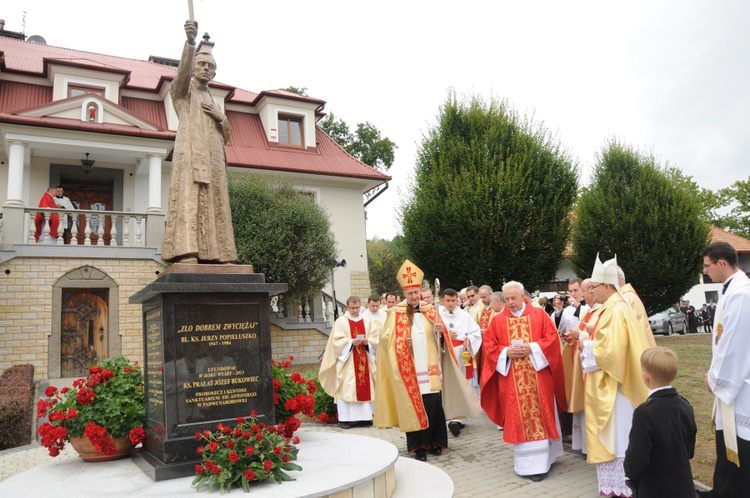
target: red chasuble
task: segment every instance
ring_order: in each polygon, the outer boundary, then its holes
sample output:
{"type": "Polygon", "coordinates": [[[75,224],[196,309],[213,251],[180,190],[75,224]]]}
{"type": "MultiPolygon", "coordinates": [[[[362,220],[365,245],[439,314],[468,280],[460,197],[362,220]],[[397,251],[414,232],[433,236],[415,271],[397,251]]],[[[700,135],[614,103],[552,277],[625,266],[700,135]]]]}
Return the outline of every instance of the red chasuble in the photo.
{"type": "MultiPolygon", "coordinates": [[[[367,353],[363,344],[352,348],[352,356],[355,370],[356,392],[357,401],[364,402],[372,401],[371,396],[370,377],[367,353]]],[[[364,320],[353,321],[350,318],[349,323],[352,338],[356,339],[358,335],[366,336],[364,320]]]]}
{"type": "Polygon", "coordinates": [[[513,444],[539,440],[560,438],[555,423],[555,410],[565,411],[567,406],[564,375],[558,333],[554,324],[542,309],[534,307],[527,302],[524,312],[520,317],[514,317],[507,307],[493,319],[484,336],[482,349],[484,353],[482,375],[481,404],[489,419],[504,429],[503,441],[513,444]],[[550,365],[537,372],[533,367],[530,356],[513,360],[506,377],[496,371],[499,356],[505,347],[511,347],[511,340],[522,340],[526,343],[537,342],[550,365]]]}
{"type": "MultiPolygon", "coordinates": [[[[40,200],[38,207],[55,209],[57,206],[53,196],[49,192],[45,192],[40,200]]],[[[55,213],[50,215],[50,236],[55,239],[58,238],[59,215],[55,213]]],[[[36,225],[35,239],[37,242],[43,231],[44,223],[44,214],[38,212],[35,217],[35,227],[36,225]]]]}
{"type": "MultiPolygon", "coordinates": [[[[479,322],[480,329],[486,332],[489,328],[490,323],[492,318],[493,318],[494,310],[488,306],[483,311],[480,317],[479,322]]],[[[479,376],[480,378],[483,366],[483,352],[484,348],[480,345],[479,351],[475,352],[475,356],[476,364],[479,376]]]]}

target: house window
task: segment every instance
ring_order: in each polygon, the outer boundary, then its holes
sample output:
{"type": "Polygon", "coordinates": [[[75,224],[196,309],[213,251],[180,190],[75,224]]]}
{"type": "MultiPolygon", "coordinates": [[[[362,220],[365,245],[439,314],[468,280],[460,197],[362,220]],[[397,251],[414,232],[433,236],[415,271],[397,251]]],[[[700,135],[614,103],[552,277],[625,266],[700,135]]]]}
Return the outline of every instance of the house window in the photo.
{"type": "Polygon", "coordinates": [[[302,134],[303,126],[303,118],[299,116],[285,115],[278,115],[278,128],[279,144],[287,145],[297,147],[304,147],[304,143],[302,134]]]}
{"type": "Polygon", "coordinates": [[[105,89],[100,87],[89,86],[81,85],[68,85],[68,97],[75,97],[80,95],[89,94],[94,94],[105,98],[105,89]]]}
{"type": "Polygon", "coordinates": [[[314,192],[301,190],[300,193],[303,197],[307,197],[313,205],[316,201],[316,193],[314,192]]]}

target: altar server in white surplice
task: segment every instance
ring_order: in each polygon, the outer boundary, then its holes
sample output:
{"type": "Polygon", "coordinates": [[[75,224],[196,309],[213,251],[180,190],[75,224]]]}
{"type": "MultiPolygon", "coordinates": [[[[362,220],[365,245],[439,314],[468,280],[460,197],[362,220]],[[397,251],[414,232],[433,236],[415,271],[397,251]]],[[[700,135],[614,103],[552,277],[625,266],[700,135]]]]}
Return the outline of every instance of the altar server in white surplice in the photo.
{"type": "MultiPolygon", "coordinates": [[[[444,324],[447,329],[458,363],[466,380],[479,396],[479,372],[476,366],[475,356],[480,350],[482,342],[482,337],[479,325],[466,311],[460,308],[458,292],[448,287],[443,293],[442,299],[443,305],[439,307],[440,313],[444,324]],[[467,352],[465,358],[463,352],[467,352]]],[[[458,437],[469,418],[462,420],[452,420],[447,424],[453,436],[458,437]]]]}
{"type": "Polygon", "coordinates": [[[363,313],[364,317],[371,322],[372,334],[379,337],[387,317],[387,312],[385,308],[380,306],[380,297],[376,294],[368,297],[367,305],[363,313]]]}
{"type": "Polygon", "coordinates": [[[352,296],[347,299],[347,311],[344,316],[336,320],[325,350],[319,374],[319,378],[324,391],[335,399],[337,405],[338,417],[342,428],[348,429],[353,425],[371,425],[373,417],[375,362],[375,350],[378,340],[370,321],[360,314],[361,300],[356,296],[352,296]]]}
{"type": "Polygon", "coordinates": [[[706,377],[706,383],[715,397],[713,415],[716,431],[716,446],[717,456],[713,479],[713,491],[699,492],[699,496],[722,497],[732,497],[747,496],[750,489],[750,360],[750,281],[744,271],[738,268],[738,258],[736,250],[727,242],[714,242],[702,252],[704,273],[714,282],[724,283],[716,309],[712,335],[712,361],[706,377]]]}

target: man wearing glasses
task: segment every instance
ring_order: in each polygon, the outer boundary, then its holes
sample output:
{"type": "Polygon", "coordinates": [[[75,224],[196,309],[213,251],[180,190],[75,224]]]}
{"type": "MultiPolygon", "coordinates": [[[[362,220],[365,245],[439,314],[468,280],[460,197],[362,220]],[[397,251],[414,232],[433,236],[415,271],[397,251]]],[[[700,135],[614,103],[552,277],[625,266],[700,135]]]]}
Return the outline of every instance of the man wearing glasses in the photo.
{"type": "Polygon", "coordinates": [[[623,465],[634,409],[647,399],[649,391],[641,379],[640,357],[649,346],[641,326],[632,310],[617,289],[618,281],[616,257],[604,263],[597,256],[589,288],[593,295],[594,302],[602,306],[591,340],[584,341],[581,359],[583,370],[586,375],[584,412],[588,463],[597,464],[597,474],[600,494],[607,495],[631,496],[632,492],[626,484],[623,465]]]}
{"type": "Polygon", "coordinates": [[[483,308],[483,304],[479,298],[478,292],[479,290],[477,286],[471,284],[467,289],[466,293],[468,301],[468,305],[464,309],[468,312],[472,319],[476,321],[483,308]]]}
{"type": "Polygon", "coordinates": [[[706,384],[716,398],[713,416],[716,429],[716,446],[717,456],[713,478],[713,490],[697,492],[700,497],[735,497],[746,496],[750,487],[750,371],[748,329],[750,322],[750,281],[744,272],[738,268],[738,257],[734,248],[726,242],[714,242],[701,253],[704,259],[703,272],[715,282],[723,282],[723,287],[715,312],[712,336],[712,361],[706,377],[706,384]]]}

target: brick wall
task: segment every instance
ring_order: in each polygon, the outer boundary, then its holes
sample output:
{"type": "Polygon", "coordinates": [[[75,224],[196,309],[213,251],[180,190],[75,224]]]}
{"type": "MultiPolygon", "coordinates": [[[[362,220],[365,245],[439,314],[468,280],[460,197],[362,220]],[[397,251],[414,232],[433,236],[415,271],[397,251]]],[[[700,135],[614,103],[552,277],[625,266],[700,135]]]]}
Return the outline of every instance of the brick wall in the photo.
{"type": "MultiPolygon", "coordinates": [[[[53,331],[53,288],[56,282],[67,273],[85,265],[99,270],[109,276],[118,286],[118,321],[115,325],[121,340],[121,354],[133,360],[142,360],[141,304],[130,304],[127,299],[157,278],[156,271],[163,270],[164,266],[153,260],[52,258],[15,258],[0,265],[0,322],[0,371],[15,364],[29,363],[35,366],[35,379],[48,379],[49,338],[53,331]]],[[[97,287],[96,282],[92,282],[92,287],[97,287]]]]}
{"type": "MultiPolygon", "coordinates": [[[[128,303],[129,297],[155,280],[157,271],[163,270],[164,266],[153,260],[52,258],[15,258],[0,265],[0,357],[0,372],[13,365],[28,363],[34,365],[36,380],[44,380],[49,378],[50,337],[53,332],[53,296],[55,283],[66,274],[85,265],[98,270],[110,277],[117,284],[117,329],[110,332],[120,334],[122,355],[134,360],[142,361],[143,351],[141,305],[128,303]]],[[[290,354],[295,357],[295,364],[317,363],[319,355],[324,351],[328,336],[315,329],[284,330],[272,325],[271,332],[273,358],[286,359],[290,354]]],[[[110,300],[110,311],[115,306],[110,300]]],[[[92,283],[92,288],[102,286],[92,283]]]]}
{"type": "MultiPolygon", "coordinates": [[[[352,271],[350,274],[350,283],[352,295],[360,296],[364,303],[371,293],[371,290],[368,271],[352,271]]],[[[337,299],[344,302],[348,296],[342,298],[337,299]]]]}
{"type": "Polygon", "coordinates": [[[279,360],[287,359],[290,355],[294,356],[294,364],[313,364],[318,363],[318,358],[324,351],[328,338],[328,336],[315,329],[285,330],[280,328],[275,325],[271,325],[272,355],[273,358],[279,360]]]}

